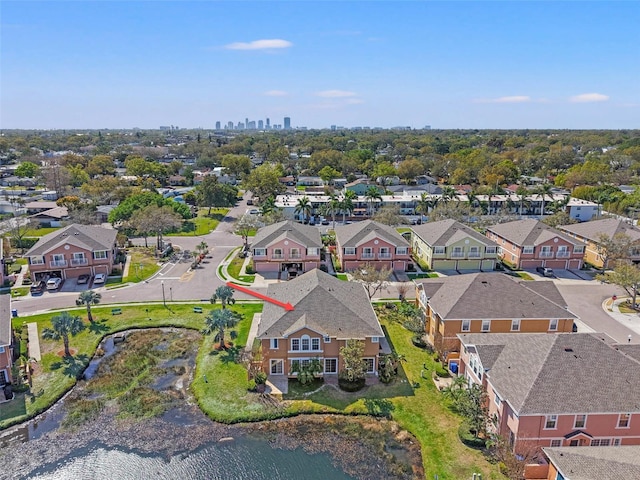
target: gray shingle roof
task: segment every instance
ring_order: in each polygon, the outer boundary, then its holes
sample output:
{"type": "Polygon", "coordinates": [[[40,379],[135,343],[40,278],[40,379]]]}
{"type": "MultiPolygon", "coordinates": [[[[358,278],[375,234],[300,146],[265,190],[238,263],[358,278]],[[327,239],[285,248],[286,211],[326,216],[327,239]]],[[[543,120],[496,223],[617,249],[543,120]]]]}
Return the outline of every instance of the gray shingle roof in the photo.
{"type": "Polygon", "coordinates": [[[546,225],[538,220],[532,219],[524,219],[511,222],[495,225],[486,229],[516,245],[523,246],[534,246],[557,237],[561,238],[574,245],[578,245],[578,242],[560,231],[546,225]]]}
{"type": "Polygon", "coordinates": [[[12,341],[11,316],[11,294],[2,294],[0,297],[0,345],[4,346],[11,345],[12,341]]]}
{"type": "Polygon", "coordinates": [[[556,334],[534,333],[512,334],[458,334],[463,344],[475,345],[484,367],[483,351],[478,345],[504,345],[498,358],[488,357],[486,361],[492,365],[487,374],[487,380],[496,390],[503,400],[508,401],[518,415],[554,414],[572,414],[640,412],[640,362],[626,356],[595,334],[560,333],[556,334]]]}
{"type": "Polygon", "coordinates": [[[322,248],[321,236],[318,228],[313,226],[305,225],[289,220],[287,220],[260,228],[252,241],[251,248],[264,248],[282,239],[289,239],[306,247],[317,248],[322,248]]]}
{"type": "Polygon", "coordinates": [[[543,451],[566,480],[595,480],[640,479],[640,445],[629,445],[612,448],[576,447],[544,447],[543,451]]]}
{"type": "Polygon", "coordinates": [[[471,228],[463,224],[452,219],[448,219],[440,221],[426,223],[410,227],[414,233],[430,246],[446,246],[467,237],[470,237],[486,246],[491,246],[496,245],[493,241],[471,228]]]}
{"type": "Polygon", "coordinates": [[[548,319],[555,318],[560,319],[577,318],[574,314],[564,308],[566,301],[559,304],[552,301],[563,298],[551,281],[544,288],[547,296],[541,295],[543,289],[539,286],[530,289],[528,284],[537,282],[519,282],[504,274],[485,272],[421,280],[432,309],[444,319],[525,319],[529,318],[548,319]]]}
{"type": "Polygon", "coordinates": [[[44,255],[49,251],[61,245],[68,244],[92,251],[110,250],[115,242],[117,230],[102,227],[76,224],[73,224],[43,236],[25,255],[29,256],[44,255]]]}
{"type": "Polygon", "coordinates": [[[636,241],[640,241],[640,230],[637,228],[626,223],[621,220],[614,218],[608,218],[604,219],[596,220],[586,222],[561,226],[558,228],[570,232],[579,236],[593,241],[597,241],[600,234],[604,234],[610,238],[619,233],[624,233],[636,241]]]}
{"type": "Polygon", "coordinates": [[[355,247],[374,238],[379,238],[395,246],[409,246],[407,240],[403,237],[392,227],[370,220],[365,220],[346,225],[340,225],[335,227],[336,241],[342,248],[347,247],[355,247]]]}
{"type": "Polygon", "coordinates": [[[302,328],[308,328],[321,334],[340,339],[373,337],[380,337],[384,336],[376,315],[362,284],[354,282],[345,282],[319,270],[314,269],[290,281],[269,285],[266,295],[283,302],[290,302],[294,307],[294,311],[287,311],[283,308],[270,303],[265,303],[260,324],[258,328],[257,338],[272,338],[285,337],[302,328]]]}

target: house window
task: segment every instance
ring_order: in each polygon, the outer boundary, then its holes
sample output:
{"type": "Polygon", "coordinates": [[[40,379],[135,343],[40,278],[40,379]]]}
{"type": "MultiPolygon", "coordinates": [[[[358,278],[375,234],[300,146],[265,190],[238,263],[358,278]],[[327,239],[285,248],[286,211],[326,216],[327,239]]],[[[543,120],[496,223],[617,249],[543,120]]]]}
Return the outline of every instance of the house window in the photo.
{"type": "Polygon", "coordinates": [[[562,444],[562,440],[560,439],[552,439],[550,443],[550,446],[553,447],[560,447],[562,444]]]}
{"type": "Polygon", "coordinates": [[[319,249],[317,248],[308,248],[307,251],[307,255],[312,256],[317,256],[319,253],[319,249]]]}
{"type": "Polygon", "coordinates": [[[516,251],[517,248],[515,244],[512,245],[512,250],[515,251],[516,251]]]}
{"type": "Polygon", "coordinates": [[[578,429],[579,428],[581,429],[585,427],[586,423],[586,415],[576,415],[574,422],[574,428],[578,429]]]}
{"type": "Polygon", "coordinates": [[[93,252],[93,258],[96,259],[106,259],[108,258],[108,254],[107,251],[97,251],[93,252]]]}
{"type": "Polygon", "coordinates": [[[612,445],[615,446],[620,446],[621,442],[621,439],[619,438],[614,438],[613,441],[612,445]]]}
{"type": "Polygon", "coordinates": [[[470,330],[470,320],[462,320],[462,324],[461,329],[462,332],[469,332],[470,330]]]}
{"type": "Polygon", "coordinates": [[[462,247],[458,246],[457,246],[453,248],[452,255],[453,258],[459,258],[464,257],[464,251],[462,247]]]}
{"type": "Polygon", "coordinates": [[[300,370],[300,360],[298,359],[294,359],[290,361],[290,368],[289,372],[290,374],[294,374],[294,372],[296,372],[300,370]]]}
{"type": "Polygon", "coordinates": [[[320,349],[320,339],[318,338],[312,338],[311,341],[311,349],[315,351],[319,351],[320,349]]]}
{"type": "Polygon", "coordinates": [[[396,255],[407,255],[408,253],[408,247],[396,247],[396,255]]]}
{"type": "Polygon", "coordinates": [[[544,429],[556,429],[557,421],[557,415],[548,415],[546,416],[545,425],[544,429]]]}
{"type": "Polygon", "coordinates": [[[520,329],[520,319],[513,319],[512,322],[511,327],[511,331],[519,331],[520,329]]]}
{"type": "Polygon", "coordinates": [[[373,358],[364,358],[366,373],[374,373],[375,365],[375,359],[373,358]]]}
{"type": "Polygon", "coordinates": [[[356,251],[355,247],[345,247],[344,250],[344,254],[347,255],[355,255],[356,251]]]}
{"type": "Polygon", "coordinates": [[[379,257],[382,258],[391,258],[390,250],[389,247],[381,247],[379,250],[379,257]]]}
{"type": "Polygon", "coordinates": [[[283,257],[283,250],[280,248],[274,248],[273,251],[272,258],[277,259],[282,259],[283,257]]]}
{"type": "Polygon", "coordinates": [[[489,332],[490,328],[490,320],[482,320],[482,324],[481,331],[484,332],[489,332]]]}
{"type": "Polygon", "coordinates": [[[584,252],[584,246],[582,245],[579,246],[577,245],[573,247],[573,252],[577,254],[583,254],[584,252]]]}
{"type": "Polygon", "coordinates": [[[294,351],[299,351],[300,349],[300,339],[296,338],[292,338],[294,339],[291,339],[291,350],[294,351]]]}
{"type": "Polygon", "coordinates": [[[488,246],[485,248],[485,252],[488,254],[495,254],[496,252],[496,247],[494,246],[488,246]]]}
{"type": "Polygon", "coordinates": [[[496,405],[496,406],[500,407],[501,403],[501,399],[495,390],[493,391],[494,395],[494,402],[496,405]]]}
{"type": "Polygon", "coordinates": [[[4,353],[5,352],[5,348],[4,346],[0,346],[0,353],[4,353]]]}
{"type": "Polygon", "coordinates": [[[379,343],[379,337],[372,337],[371,340],[372,343],[379,343]]]}
{"type": "Polygon", "coordinates": [[[549,331],[556,331],[558,327],[558,319],[551,319],[549,322],[549,331]]]}
{"type": "Polygon", "coordinates": [[[291,258],[301,258],[300,249],[298,248],[291,248],[290,250],[290,254],[291,258]]]}
{"type": "Polygon", "coordinates": [[[52,257],[52,265],[50,266],[65,266],[64,254],[53,254],[52,257]]]}
{"type": "Polygon", "coordinates": [[[271,359],[270,362],[270,373],[273,375],[282,375],[284,372],[284,361],[281,359],[271,359]]]}
{"type": "Polygon", "coordinates": [[[514,262],[515,260],[515,255],[511,254],[510,257],[511,255],[511,261],[514,262]]]}
{"type": "Polygon", "coordinates": [[[480,248],[477,246],[471,246],[469,249],[469,257],[474,258],[479,258],[480,256],[480,248]]]}
{"type": "Polygon", "coordinates": [[[42,256],[38,256],[36,257],[30,257],[30,262],[28,262],[32,265],[40,265],[44,264],[44,259],[42,256]]]}
{"type": "Polygon", "coordinates": [[[324,373],[329,374],[337,374],[338,364],[337,358],[327,358],[325,359],[324,360],[324,373]]]}
{"type": "Polygon", "coordinates": [[[306,335],[303,335],[301,338],[301,349],[302,351],[306,351],[310,350],[310,337],[306,335]]]}
{"type": "Polygon", "coordinates": [[[617,428],[629,428],[630,420],[630,414],[620,414],[619,416],[617,428]]]}
{"type": "Polygon", "coordinates": [[[552,247],[548,246],[543,246],[540,253],[540,257],[552,257],[553,255],[552,247]]]}
{"type": "Polygon", "coordinates": [[[324,343],[331,343],[331,339],[329,335],[323,337],[324,341],[324,343]]]}
{"type": "Polygon", "coordinates": [[[534,252],[534,247],[532,246],[525,246],[523,249],[523,254],[533,254],[534,252]]]}
{"type": "Polygon", "coordinates": [[[254,257],[255,256],[266,256],[266,249],[264,248],[257,248],[253,250],[254,257]]]}
{"type": "Polygon", "coordinates": [[[362,252],[362,258],[372,258],[374,257],[373,250],[371,247],[363,247],[362,252]]]}
{"type": "Polygon", "coordinates": [[[272,338],[270,341],[270,349],[278,349],[279,347],[279,339],[275,338],[272,338]]]}
{"type": "Polygon", "coordinates": [[[434,249],[434,254],[445,254],[445,247],[443,246],[435,246],[434,249]]]}

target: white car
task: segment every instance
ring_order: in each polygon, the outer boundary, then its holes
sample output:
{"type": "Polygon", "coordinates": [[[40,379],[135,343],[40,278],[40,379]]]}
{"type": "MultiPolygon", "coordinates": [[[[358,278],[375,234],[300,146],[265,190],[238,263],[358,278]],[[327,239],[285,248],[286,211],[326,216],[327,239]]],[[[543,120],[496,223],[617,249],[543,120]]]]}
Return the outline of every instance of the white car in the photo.
{"type": "Polygon", "coordinates": [[[96,284],[101,284],[105,283],[106,277],[107,276],[103,273],[100,273],[95,275],[93,283],[96,284]]]}
{"type": "Polygon", "coordinates": [[[48,280],[47,281],[46,286],[47,290],[57,290],[60,286],[62,282],[62,279],[57,277],[53,277],[48,280]]]}

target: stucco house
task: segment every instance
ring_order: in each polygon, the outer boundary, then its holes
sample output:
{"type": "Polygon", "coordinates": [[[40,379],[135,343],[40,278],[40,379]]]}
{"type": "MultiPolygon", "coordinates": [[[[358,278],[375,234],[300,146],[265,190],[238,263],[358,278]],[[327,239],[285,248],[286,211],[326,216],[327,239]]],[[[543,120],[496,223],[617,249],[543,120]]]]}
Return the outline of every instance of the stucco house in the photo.
{"type": "Polygon", "coordinates": [[[0,296],[0,402],[6,400],[3,389],[4,386],[11,384],[12,380],[11,370],[13,363],[13,333],[11,321],[11,294],[4,294],[0,296]]]}
{"type": "Polygon", "coordinates": [[[566,308],[566,302],[552,281],[518,281],[507,275],[497,273],[478,273],[426,279],[417,282],[416,301],[426,321],[426,333],[428,341],[450,362],[455,360],[460,349],[459,341],[457,335],[461,333],[511,333],[542,332],[546,333],[571,332],[577,317],[566,308]]]}
{"type": "Polygon", "coordinates": [[[336,253],[343,271],[349,271],[354,270],[367,263],[372,264],[376,268],[390,268],[396,271],[405,271],[411,263],[410,248],[408,241],[392,227],[370,220],[366,220],[350,224],[335,226],[336,242],[336,253]]]}
{"type": "Polygon", "coordinates": [[[255,271],[259,273],[272,272],[286,272],[286,276],[293,276],[319,267],[321,262],[321,251],[323,247],[319,230],[315,226],[304,225],[290,220],[287,220],[260,228],[253,240],[251,246],[255,271]]]}
{"type": "Polygon", "coordinates": [[[382,353],[390,353],[390,349],[371,303],[362,285],[355,282],[345,282],[319,270],[314,269],[288,282],[270,284],[267,291],[268,296],[284,303],[290,303],[294,308],[290,311],[272,303],[265,303],[259,322],[257,336],[261,343],[263,368],[271,376],[297,376],[293,371],[296,364],[302,364],[316,358],[320,360],[323,370],[321,375],[337,375],[343,368],[343,361],[339,352],[349,338],[364,341],[364,359],[367,365],[367,373],[374,376],[378,373],[378,356],[382,353]]]}
{"type": "Polygon", "coordinates": [[[626,235],[634,243],[638,243],[638,248],[632,248],[629,254],[629,259],[635,262],[640,262],[640,229],[616,218],[607,218],[581,223],[566,225],[558,227],[562,232],[585,245],[584,261],[597,268],[609,268],[612,266],[604,263],[609,263],[600,246],[602,237],[614,238],[618,235],[626,235]]]}
{"type": "Polygon", "coordinates": [[[497,256],[497,246],[494,242],[470,227],[451,219],[411,226],[411,246],[413,256],[421,265],[433,270],[455,270],[459,272],[477,270],[494,270],[497,256]]]}
{"type": "Polygon", "coordinates": [[[516,221],[495,225],[487,229],[486,236],[498,244],[499,248],[498,254],[502,261],[515,268],[524,269],[533,269],[537,267],[546,267],[554,269],[580,269],[583,263],[584,247],[583,243],[574,239],[562,232],[534,219],[524,219],[516,221]]]}
{"type": "Polygon", "coordinates": [[[462,346],[460,372],[468,381],[482,386],[486,389],[489,414],[496,417],[495,430],[512,445],[514,453],[523,453],[537,447],[640,445],[640,363],[637,355],[631,356],[614,344],[604,334],[576,333],[552,335],[534,333],[517,335],[505,334],[458,334],[462,346]]]}
{"type": "Polygon", "coordinates": [[[110,274],[114,266],[117,252],[116,239],[117,231],[109,228],[76,224],[73,224],[43,236],[24,256],[28,258],[31,277],[33,281],[39,280],[46,275],[59,277],[63,279],[76,278],[82,274],[94,275],[98,273],[110,274]]]}

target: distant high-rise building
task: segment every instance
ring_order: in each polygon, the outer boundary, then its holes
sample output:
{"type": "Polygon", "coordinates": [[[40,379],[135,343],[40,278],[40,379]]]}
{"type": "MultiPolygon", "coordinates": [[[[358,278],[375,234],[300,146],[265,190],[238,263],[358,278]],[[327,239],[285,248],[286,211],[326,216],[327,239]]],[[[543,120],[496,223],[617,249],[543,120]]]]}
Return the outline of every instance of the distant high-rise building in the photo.
{"type": "Polygon", "coordinates": [[[249,121],[247,124],[247,129],[254,130],[256,129],[256,122],[254,121],[249,121]]]}
{"type": "Polygon", "coordinates": [[[221,128],[221,123],[220,121],[216,121],[215,125],[215,129],[218,130],[222,129],[221,128]]]}
{"type": "Polygon", "coordinates": [[[232,130],[234,129],[234,125],[232,121],[229,121],[227,124],[227,129],[232,130]]]}
{"type": "Polygon", "coordinates": [[[270,121],[270,119],[268,118],[266,118],[266,128],[267,130],[271,128],[270,121]]]}
{"type": "Polygon", "coordinates": [[[284,117],[284,129],[288,129],[287,130],[291,128],[291,121],[290,117],[284,117]]]}
{"type": "Polygon", "coordinates": [[[258,120],[258,129],[261,130],[264,128],[264,124],[263,120],[258,120]]]}
{"type": "Polygon", "coordinates": [[[245,124],[242,122],[238,122],[237,126],[235,127],[239,130],[244,130],[245,128],[245,124]]]}

